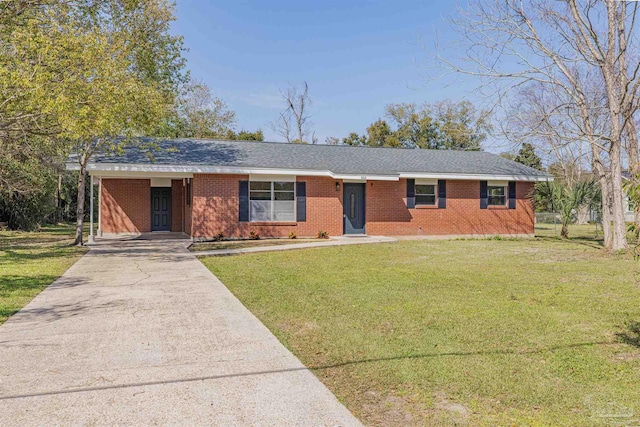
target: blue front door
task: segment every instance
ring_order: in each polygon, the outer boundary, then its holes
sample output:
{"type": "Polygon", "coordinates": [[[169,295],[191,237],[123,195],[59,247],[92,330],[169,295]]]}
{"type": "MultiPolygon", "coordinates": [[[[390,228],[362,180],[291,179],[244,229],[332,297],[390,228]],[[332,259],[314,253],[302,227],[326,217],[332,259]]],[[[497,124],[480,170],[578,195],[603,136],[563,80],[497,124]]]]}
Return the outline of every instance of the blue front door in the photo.
{"type": "Polygon", "coordinates": [[[346,183],[343,185],[344,195],[343,201],[344,211],[344,234],[365,234],[365,183],[346,183]]]}

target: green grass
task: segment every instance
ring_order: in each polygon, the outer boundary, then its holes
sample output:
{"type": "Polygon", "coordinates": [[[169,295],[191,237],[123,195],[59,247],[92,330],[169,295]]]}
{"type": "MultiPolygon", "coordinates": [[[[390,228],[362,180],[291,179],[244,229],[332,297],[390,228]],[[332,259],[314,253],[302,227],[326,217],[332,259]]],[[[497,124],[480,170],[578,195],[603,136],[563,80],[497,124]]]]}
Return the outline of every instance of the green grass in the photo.
{"type": "Polygon", "coordinates": [[[574,240],[555,239],[550,229],[540,228],[541,237],[531,240],[406,241],[394,244],[349,246],[201,259],[231,291],[367,425],[551,425],[584,426],[640,423],[640,265],[631,255],[607,255],[585,226],[572,227],[574,240]]]}
{"type": "Polygon", "coordinates": [[[67,270],[79,257],[86,252],[86,248],[79,248],[71,246],[74,229],[72,225],[46,226],[40,232],[28,232],[0,231],[0,324],[4,323],[8,318],[20,309],[67,270]]]}
{"type": "Polygon", "coordinates": [[[255,247],[274,246],[293,244],[297,244],[320,241],[317,239],[266,239],[264,240],[248,240],[226,241],[202,242],[192,244],[189,248],[189,250],[194,252],[201,251],[218,250],[235,249],[255,247]]]}

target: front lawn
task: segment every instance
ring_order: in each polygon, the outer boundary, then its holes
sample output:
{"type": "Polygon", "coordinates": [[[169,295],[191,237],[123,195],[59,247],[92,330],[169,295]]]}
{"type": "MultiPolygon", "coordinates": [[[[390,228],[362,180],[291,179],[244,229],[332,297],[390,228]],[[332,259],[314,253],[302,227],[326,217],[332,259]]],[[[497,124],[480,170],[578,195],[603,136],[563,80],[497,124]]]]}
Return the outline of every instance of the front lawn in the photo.
{"type": "Polygon", "coordinates": [[[640,423],[640,263],[629,256],[606,255],[586,234],[568,242],[543,236],[534,240],[502,240],[408,241],[392,244],[348,246],[201,259],[206,266],[303,361],[366,425],[603,425],[640,423]]]}
{"type": "Polygon", "coordinates": [[[74,227],[66,225],[44,227],[41,231],[30,233],[26,232],[0,231],[0,324],[4,323],[8,318],[20,309],[67,270],[81,255],[85,253],[87,249],[70,246],[73,240],[74,227]]]}

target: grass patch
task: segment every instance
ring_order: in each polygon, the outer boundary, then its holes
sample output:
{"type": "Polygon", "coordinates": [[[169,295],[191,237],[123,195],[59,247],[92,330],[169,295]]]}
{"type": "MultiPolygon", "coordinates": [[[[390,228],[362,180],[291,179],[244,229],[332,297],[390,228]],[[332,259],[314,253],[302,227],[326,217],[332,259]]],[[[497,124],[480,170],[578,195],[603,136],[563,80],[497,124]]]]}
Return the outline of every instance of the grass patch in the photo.
{"type": "Polygon", "coordinates": [[[37,232],[0,231],[0,324],[4,323],[9,317],[19,310],[44,289],[64,273],[81,255],[85,253],[87,249],[70,246],[73,241],[74,226],[68,225],[46,226],[37,232]]]}
{"type": "Polygon", "coordinates": [[[237,249],[254,247],[275,246],[306,243],[320,241],[316,239],[268,239],[264,240],[246,240],[226,241],[204,242],[194,243],[188,249],[193,252],[201,251],[218,250],[237,249]]]}
{"type": "Polygon", "coordinates": [[[206,258],[201,261],[228,286],[230,290],[360,418],[369,425],[610,425],[614,423],[636,424],[640,422],[640,349],[638,343],[640,315],[640,264],[630,256],[606,255],[585,228],[583,237],[572,227],[574,239],[560,240],[544,234],[548,229],[536,230],[542,236],[532,240],[404,241],[400,243],[337,247],[245,255],[241,257],[206,258]]]}

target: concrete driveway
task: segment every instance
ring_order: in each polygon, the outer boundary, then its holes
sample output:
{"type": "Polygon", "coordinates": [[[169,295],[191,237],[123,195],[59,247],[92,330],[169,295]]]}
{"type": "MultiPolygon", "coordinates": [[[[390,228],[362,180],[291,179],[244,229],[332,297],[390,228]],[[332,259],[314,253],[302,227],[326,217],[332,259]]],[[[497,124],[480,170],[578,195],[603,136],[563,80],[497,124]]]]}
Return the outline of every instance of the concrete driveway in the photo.
{"type": "Polygon", "coordinates": [[[314,375],[310,372],[194,257],[188,254],[184,240],[116,242],[94,248],[59,279],[0,327],[0,425],[262,425],[347,426],[360,424],[314,375]]]}

